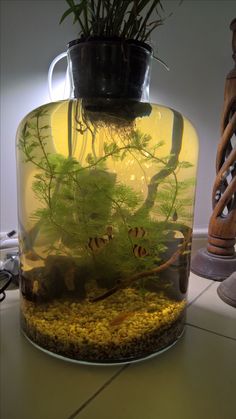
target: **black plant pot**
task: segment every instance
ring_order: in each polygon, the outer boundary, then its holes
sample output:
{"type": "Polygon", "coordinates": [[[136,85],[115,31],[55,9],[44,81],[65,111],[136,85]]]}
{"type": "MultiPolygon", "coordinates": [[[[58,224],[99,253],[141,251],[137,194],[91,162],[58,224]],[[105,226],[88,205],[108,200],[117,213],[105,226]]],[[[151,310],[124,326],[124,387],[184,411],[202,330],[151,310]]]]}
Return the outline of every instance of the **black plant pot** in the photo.
{"type": "Polygon", "coordinates": [[[152,49],[146,44],[141,42],[130,40],[125,41],[120,39],[108,39],[94,38],[89,40],[77,40],[73,41],[68,44],[68,53],[74,89],[74,97],[86,99],[94,98],[101,99],[127,99],[136,101],[140,100],[144,89],[148,82],[152,55],[152,49]]]}

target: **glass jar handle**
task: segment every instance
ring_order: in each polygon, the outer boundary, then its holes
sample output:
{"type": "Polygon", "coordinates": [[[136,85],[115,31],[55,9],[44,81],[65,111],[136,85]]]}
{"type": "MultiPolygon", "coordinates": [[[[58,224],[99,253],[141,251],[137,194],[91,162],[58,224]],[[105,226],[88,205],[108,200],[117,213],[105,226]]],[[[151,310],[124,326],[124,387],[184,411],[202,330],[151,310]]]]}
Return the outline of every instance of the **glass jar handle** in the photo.
{"type": "MultiPolygon", "coordinates": [[[[53,72],[56,65],[60,60],[66,57],[67,57],[67,52],[63,52],[54,58],[49,67],[48,74],[48,82],[49,96],[51,101],[53,101],[53,93],[52,82],[53,72]]],[[[69,96],[70,97],[71,97],[72,89],[69,76],[69,65],[67,65],[65,80],[64,94],[65,96],[65,91],[66,83],[68,82],[70,83],[69,96]]],[[[63,100],[65,98],[64,96],[63,100]]]]}

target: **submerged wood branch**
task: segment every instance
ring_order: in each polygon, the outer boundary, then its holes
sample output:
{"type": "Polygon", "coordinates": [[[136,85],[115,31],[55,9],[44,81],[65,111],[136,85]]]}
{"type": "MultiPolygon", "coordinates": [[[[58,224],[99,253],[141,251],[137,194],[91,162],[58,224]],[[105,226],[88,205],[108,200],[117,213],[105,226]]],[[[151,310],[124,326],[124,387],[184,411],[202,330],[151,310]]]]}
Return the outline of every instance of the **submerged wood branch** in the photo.
{"type": "Polygon", "coordinates": [[[153,207],[157,197],[158,187],[161,181],[167,177],[172,173],[173,173],[177,166],[179,161],[179,155],[181,151],[182,147],[183,131],[183,118],[181,114],[176,111],[172,110],[173,112],[173,125],[172,144],[170,154],[170,158],[165,167],[162,169],[152,177],[150,182],[148,186],[148,191],[147,196],[142,206],[137,210],[135,215],[144,214],[142,215],[148,214],[153,207]]]}
{"type": "Polygon", "coordinates": [[[186,229],[184,233],[184,240],[180,248],[175,252],[173,254],[168,260],[161,265],[155,268],[145,271],[136,274],[126,279],[109,290],[99,296],[96,297],[90,300],[92,303],[100,301],[105,299],[112,295],[121,289],[125,288],[131,284],[132,283],[142,278],[145,278],[161,272],[168,268],[170,265],[174,263],[186,248],[191,239],[192,231],[190,228],[186,229]]]}

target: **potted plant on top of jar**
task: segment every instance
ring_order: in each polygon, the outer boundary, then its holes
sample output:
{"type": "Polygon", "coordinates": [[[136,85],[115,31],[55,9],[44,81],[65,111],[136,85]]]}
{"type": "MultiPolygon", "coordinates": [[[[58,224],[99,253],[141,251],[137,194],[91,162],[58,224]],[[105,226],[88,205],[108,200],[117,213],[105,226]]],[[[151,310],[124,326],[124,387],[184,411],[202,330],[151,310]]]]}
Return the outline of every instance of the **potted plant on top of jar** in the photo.
{"type": "Polygon", "coordinates": [[[108,1],[104,0],[98,1],[89,0],[79,1],[76,5],[74,0],[66,0],[70,7],[63,15],[60,22],[72,14],[74,18],[73,23],[80,26],[79,38],[68,45],[69,55],[71,62],[75,94],[83,98],[104,98],[108,99],[121,98],[136,100],[140,100],[145,86],[147,87],[152,49],[146,42],[149,38],[153,30],[163,23],[163,18],[160,13],[163,7],[160,0],[135,0],[108,1]],[[141,15],[146,12],[145,16],[141,15]]]}
{"type": "Polygon", "coordinates": [[[68,58],[74,94],[74,98],[45,105],[31,112],[22,122],[18,130],[19,193],[19,215],[21,251],[22,326],[27,336],[36,344],[52,353],[82,362],[101,363],[121,363],[152,356],[176,342],[183,332],[189,271],[197,149],[197,136],[189,121],[175,110],[148,103],[148,96],[152,49],[146,42],[153,30],[163,23],[161,2],[157,0],[115,1],[109,0],[83,1],[66,0],[70,8],[61,17],[61,22],[72,13],[80,28],[80,38],[68,44],[68,58]]]}

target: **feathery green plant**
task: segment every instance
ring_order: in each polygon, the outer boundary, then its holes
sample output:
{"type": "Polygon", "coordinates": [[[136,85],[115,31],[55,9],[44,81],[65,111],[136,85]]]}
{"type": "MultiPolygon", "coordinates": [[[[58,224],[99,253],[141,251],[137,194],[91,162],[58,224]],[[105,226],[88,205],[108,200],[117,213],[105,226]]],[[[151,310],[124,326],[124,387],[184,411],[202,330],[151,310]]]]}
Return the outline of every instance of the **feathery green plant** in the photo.
{"type": "MultiPolygon", "coordinates": [[[[47,229],[47,234],[50,234],[52,241],[62,238],[64,243],[70,243],[70,247],[81,247],[89,238],[98,234],[102,236],[105,232],[105,226],[109,224],[116,225],[120,233],[123,229],[127,239],[128,226],[142,225],[145,229],[150,230],[148,248],[152,247],[151,231],[156,231],[153,239],[154,247],[157,248],[156,239],[157,225],[153,226],[149,216],[150,208],[145,214],[137,210],[143,202],[139,194],[126,185],[116,182],[115,176],[107,171],[106,164],[109,159],[122,161],[130,154],[137,157],[141,166],[148,160],[161,172],[171,156],[158,157],[158,151],[163,145],[162,141],[150,147],[151,136],[144,134],[136,129],[128,132],[119,147],[114,139],[110,144],[104,142],[104,154],[98,158],[91,154],[87,154],[86,163],[84,167],[72,157],[65,157],[59,154],[51,154],[47,148],[47,143],[50,138],[47,131],[48,127],[46,117],[42,109],[33,114],[31,120],[25,123],[19,143],[19,148],[23,154],[25,162],[30,162],[40,171],[35,174],[32,187],[35,195],[42,206],[34,212],[34,219],[47,229]]],[[[178,161],[176,165],[170,168],[169,172],[158,181],[162,186],[158,193],[158,204],[154,203],[152,210],[160,216],[163,222],[160,226],[160,230],[165,230],[165,225],[173,216],[174,212],[178,212],[178,218],[188,218],[187,206],[191,206],[187,199],[183,202],[183,191],[192,186],[187,180],[178,183],[175,171],[192,166],[187,162],[178,161]]],[[[162,247],[161,231],[158,238],[162,247]]],[[[147,245],[144,239],[143,245],[147,245]]],[[[131,251],[127,247],[127,252],[131,251]]],[[[120,248],[124,248],[123,244],[120,248]]]]}
{"type": "MultiPolygon", "coordinates": [[[[191,230],[188,226],[192,203],[188,198],[188,191],[192,186],[192,180],[177,180],[177,174],[179,170],[191,168],[191,164],[186,161],[173,161],[173,155],[160,157],[159,151],[165,144],[161,141],[153,145],[151,136],[143,133],[135,127],[121,136],[119,142],[111,134],[110,143],[104,142],[102,153],[98,157],[95,152],[87,154],[83,162],[75,159],[68,150],[68,157],[54,152],[50,149],[51,137],[47,111],[42,108],[33,113],[24,123],[18,147],[24,161],[36,169],[32,184],[32,190],[40,206],[32,212],[31,217],[37,224],[24,236],[24,251],[35,250],[37,239],[46,235],[48,246],[45,250],[45,258],[51,254],[64,255],[75,258],[77,265],[86,269],[86,278],[95,278],[97,282],[108,289],[115,286],[117,280],[125,280],[133,277],[133,273],[142,276],[144,271],[144,279],[140,284],[140,291],[145,297],[145,284],[149,277],[148,273],[155,269],[165,260],[164,256],[167,249],[167,240],[173,241],[175,229],[184,233],[191,230]],[[108,167],[110,160],[121,161],[130,156],[139,162],[140,168],[148,160],[160,175],[154,191],[158,196],[149,207],[137,191],[117,179],[116,174],[109,171],[108,167]],[[112,226],[112,236],[98,252],[93,250],[89,245],[91,239],[106,237],[107,226],[112,226]],[[146,233],[140,237],[134,237],[129,234],[129,229],[134,229],[138,226],[143,228],[146,233]],[[147,250],[146,257],[137,257],[134,253],[134,245],[147,250]]],[[[160,277],[155,276],[153,281],[160,277]]],[[[175,241],[176,247],[179,241],[175,241]]]]}

